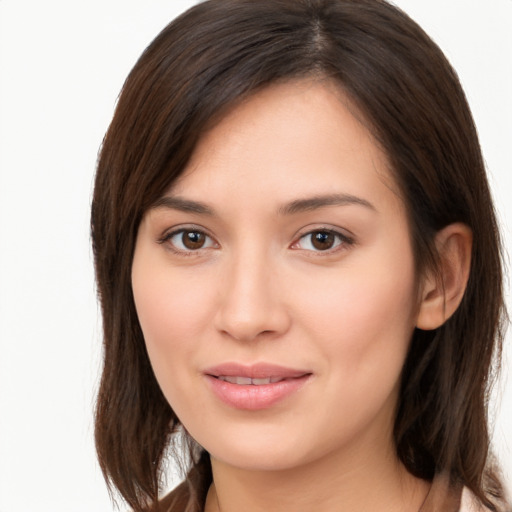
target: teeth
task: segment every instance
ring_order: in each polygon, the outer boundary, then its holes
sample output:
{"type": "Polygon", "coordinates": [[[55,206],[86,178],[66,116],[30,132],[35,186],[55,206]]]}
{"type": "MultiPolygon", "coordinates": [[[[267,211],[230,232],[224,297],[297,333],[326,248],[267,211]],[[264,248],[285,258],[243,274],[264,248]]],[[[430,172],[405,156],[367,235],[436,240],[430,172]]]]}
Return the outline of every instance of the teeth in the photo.
{"type": "Polygon", "coordinates": [[[235,383],[239,385],[249,385],[253,382],[251,382],[251,378],[247,377],[235,377],[235,383]]]}
{"type": "Polygon", "coordinates": [[[285,379],[278,377],[256,378],[252,379],[248,377],[236,376],[218,376],[218,379],[227,382],[234,384],[241,385],[264,385],[272,383],[278,382],[285,379]]]}
{"type": "Polygon", "coordinates": [[[269,384],[271,381],[270,377],[266,378],[261,378],[257,379],[257,378],[252,379],[252,384],[254,385],[258,385],[269,384]]]}

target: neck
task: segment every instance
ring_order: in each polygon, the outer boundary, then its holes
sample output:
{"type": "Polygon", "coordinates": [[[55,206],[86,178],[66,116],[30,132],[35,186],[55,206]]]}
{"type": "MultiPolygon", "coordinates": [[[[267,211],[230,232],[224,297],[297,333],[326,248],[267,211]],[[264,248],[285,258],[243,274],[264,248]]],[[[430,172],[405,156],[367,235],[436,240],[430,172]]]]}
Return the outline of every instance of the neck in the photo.
{"type": "Polygon", "coordinates": [[[391,444],[387,449],[377,452],[374,445],[362,458],[360,450],[356,450],[358,457],[352,457],[347,453],[331,453],[323,458],[288,469],[269,471],[261,471],[234,467],[212,457],[213,484],[210,489],[205,508],[206,512],[282,512],[292,510],[298,512],[338,512],[342,511],[375,512],[410,512],[419,510],[428,492],[429,484],[412,476],[397,459],[391,444]]]}

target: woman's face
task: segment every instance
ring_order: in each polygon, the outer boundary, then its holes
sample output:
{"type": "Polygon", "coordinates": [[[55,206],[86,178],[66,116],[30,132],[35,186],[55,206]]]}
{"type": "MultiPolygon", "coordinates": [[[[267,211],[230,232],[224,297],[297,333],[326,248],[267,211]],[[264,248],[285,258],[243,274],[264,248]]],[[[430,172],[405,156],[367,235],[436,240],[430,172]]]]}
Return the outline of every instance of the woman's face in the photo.
{"type": "Polygon", "coordinates": [[[329,82],[305,81],[270,86],[236,107],[202,139],[184,173],[145,216],[138,232],[132,275],[135,302],[153,369],[165,396],[188,432],[216,459],[232,466],[256,469],[284,469],[311,463],[329,455],[343,460],[366,452],[369,458],[392,448],[392,428],[400,375],[416,319],[418,291],[406,213],[383,154],[361,122],[356,119],[343,95],[329,82]]]}

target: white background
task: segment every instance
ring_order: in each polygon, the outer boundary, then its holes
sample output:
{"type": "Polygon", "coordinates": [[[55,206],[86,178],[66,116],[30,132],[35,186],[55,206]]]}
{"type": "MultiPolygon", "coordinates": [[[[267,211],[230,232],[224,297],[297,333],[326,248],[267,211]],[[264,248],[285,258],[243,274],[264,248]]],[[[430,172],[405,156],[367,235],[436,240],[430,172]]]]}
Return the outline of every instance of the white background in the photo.
{"type": "MultiPolygon", "coordinates": [[[[174,16],[194,3],[189,0],[87,0],[0,0],[0,512],[39,512],[113,511],[95,460],[92,436],[92,411],[100,361],[100,321],[95,299],[88,222],[90,200],[97,152],[123,81],[143,49],[174,16]]],[[[476,119],[509,254],[512,242],[512,0],[401,0],[396,3],[412,15],[441,46],[460,74],[476,119]]],[[[496,395],[501,405],[495,428],[495,443],[507,473],[507,481],[512,482],[512,374],[507,385],[503,379],[496,395]]],[[[512,373],[511,336],[507,338],[508,373],[512,373]]]]}

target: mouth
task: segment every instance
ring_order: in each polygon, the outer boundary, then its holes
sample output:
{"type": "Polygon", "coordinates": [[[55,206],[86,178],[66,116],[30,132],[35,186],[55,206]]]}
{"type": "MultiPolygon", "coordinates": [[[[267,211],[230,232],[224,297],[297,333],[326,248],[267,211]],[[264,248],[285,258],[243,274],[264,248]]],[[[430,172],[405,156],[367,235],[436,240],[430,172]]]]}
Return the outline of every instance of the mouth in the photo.
{"type": "Polygon", "coordinates": [[[257,386],[269,384],[279,382],[286,379],[282,377],[253,378],[240,376],[227,376],[221,375],[216,377],[220,380],[233,384],[242,385],[252,385],[257,386]]]}
{"type": "Polygon", "coordinates": [[[225,404],[237,409],[250,410],[267,409],[290,397],[302,388],[305,383],[309,381],[313,374],[311,371],[261,363],[248,366],[232,363],[228,363],[207,369],[204,373],[211,390],[225,404]]]}
{"type": "Polygon", "coordinates": [[[250,365],[246,365],[233,362],[226,362],[207,369],[203,372],[211,376],[234,384],[245,385],[251,384],[255,385],[273,383],[282,380],[301,377],[312,372],[306,369],[300,369],[289,367],[268,363],[257,363],[250,365]]]}

